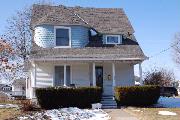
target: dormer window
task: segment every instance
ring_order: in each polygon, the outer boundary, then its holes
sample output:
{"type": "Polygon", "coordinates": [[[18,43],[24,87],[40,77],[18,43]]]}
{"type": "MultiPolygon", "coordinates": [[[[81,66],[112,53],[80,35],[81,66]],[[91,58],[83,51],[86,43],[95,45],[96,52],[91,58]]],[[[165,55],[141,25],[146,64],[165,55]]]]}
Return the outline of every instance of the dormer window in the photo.
{"type": "Polygon", "coordinates": [[[120,35],[106,35],[106,44],[122,44],[122,36],[120,35]]]}
{"type": "Polygon", "coordinates": [[[66,27],[58,26],[59,27],[55,27],[55,33],[56,43],[56,47],[67,48],[71,47],[71,28],[70,27],[66,27]]]}

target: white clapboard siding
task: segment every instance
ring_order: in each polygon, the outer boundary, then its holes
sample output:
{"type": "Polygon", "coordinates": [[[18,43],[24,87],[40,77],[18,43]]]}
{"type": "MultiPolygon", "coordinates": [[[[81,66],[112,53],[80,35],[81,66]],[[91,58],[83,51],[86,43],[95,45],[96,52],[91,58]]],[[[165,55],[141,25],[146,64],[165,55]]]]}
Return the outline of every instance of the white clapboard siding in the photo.
{"type": "Polygon", "coordinates": [[[116,81],[116,85],[119,86],[131,86],[135,85],[134,78],[134,66],[129,64],[116,64],[116,75],[115,77],[116,81]]]}
{"type": "Polygon", "coordinates": [[[87,64],[74,64],[76,65],[72,65],[71,70],[72,68],[72,83],[73,83],[77,86],[90,86],[90,82],[89,77],[90,79],[89,74],[89,65],[87,64]]]}
{"type": "Polygon", "coordinates": [[[53,65],[51,64],[39,63],[38,65],[37,63],[36,78],[36,84],[37,88],[39,86],[45,86],[45,87],[49,86],[53,86],[53,65]]]}

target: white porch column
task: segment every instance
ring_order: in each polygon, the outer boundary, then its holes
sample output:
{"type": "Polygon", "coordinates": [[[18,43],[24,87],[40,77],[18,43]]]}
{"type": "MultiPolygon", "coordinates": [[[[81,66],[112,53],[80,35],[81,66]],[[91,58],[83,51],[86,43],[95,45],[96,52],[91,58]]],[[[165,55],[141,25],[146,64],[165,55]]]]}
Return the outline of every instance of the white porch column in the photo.
{"type": "Polygon", "coordinates": [[[36,83],[37,77],[36,79],[37,75],[37,66],[35,62],[35,86],[36,88],[36,83]]]}
{"type": "Polygon", "coordinates": [[[70,84],[72,84],[73,83],[72,78],[72,65],[70,65],[70,84]]]}
{"type": "Polygon", "coordinates": [[[116,86],[115,75],[115,65],[116,64],[112,63],[112,75],[113,87],[116,86]]]}
{"type": "Polygon", "coordinates": [[[140,81],[140,85],[143,85],[142,74],[142,68],[141,64],[143,63],[139,63],[139,73],[140,81]]]}
{"type": "Polygon", "coordinates": [[[67,86],[67,80],[66,77],[67,79],[66,74],[66,64],[64,64],[64,86],[67,86]]]}
{"type": "Polygon", "coordinates": [[[93,74],[92,72],[93,76],[93,86],[96,86],[96,78],[95,67],[95,63],[93,63],[93,74]]]}
{"type": "Polygon", "coordinates": [[[29,97],[28,93],[30,92],[28,91],[30,87],[29,84],[28,77],[26,75],[26,89],[25,87],[26,91],[25,90],[26,94],[25,92],[26,97],[29,97]]]}
{"type": "Polygon", "coordinates": [[[37,67],[35,62],[32,64],[33,68],[32,72],[31,77],[32,78],[34,79],[31,79],[31,83],[32,87],[36,87],[36,80],[37,68],[35,67],[37,67]]]}

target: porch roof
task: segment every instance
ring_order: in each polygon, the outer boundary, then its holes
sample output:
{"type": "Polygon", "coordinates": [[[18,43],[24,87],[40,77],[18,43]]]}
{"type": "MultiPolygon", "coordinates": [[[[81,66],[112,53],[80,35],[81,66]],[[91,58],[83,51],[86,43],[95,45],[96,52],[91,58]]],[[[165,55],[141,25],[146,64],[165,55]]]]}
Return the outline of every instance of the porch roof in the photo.
{"type": "Polygon", "coordinates": [[[30,56],[31,60],[137,60],[142,61],[146,59],[147,59],[139,45],[121,45],[113,47],[94,47],[76,48],[44,48],[38,47],[37,45],[33,45],[34,49],[32,51],[30,56]]]}

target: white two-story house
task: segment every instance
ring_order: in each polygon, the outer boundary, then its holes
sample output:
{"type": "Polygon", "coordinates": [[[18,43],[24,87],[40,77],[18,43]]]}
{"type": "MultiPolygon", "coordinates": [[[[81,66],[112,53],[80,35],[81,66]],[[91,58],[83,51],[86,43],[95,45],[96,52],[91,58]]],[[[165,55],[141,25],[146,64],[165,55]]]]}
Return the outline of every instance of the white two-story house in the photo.
{"type": "Polygon", "coordinates": [[[29,78],[26,82],[26,98],[35,98],[35,89],[53,86],[98,86],[103,88],[103,94],[108,95],[113,95],[113,90],[115,86],[131,86],[135,85],[134,76],[134,65],[139,64],[140,76],[142,75],[141,63],[146,59],[147,59],[134,36],[134,31],[123,9],[117,8],[94,8],[72,7],[59,6],[37,5],[33,5],[31,25],[33,34],[32,47],[29,63],[29,78]]]}

